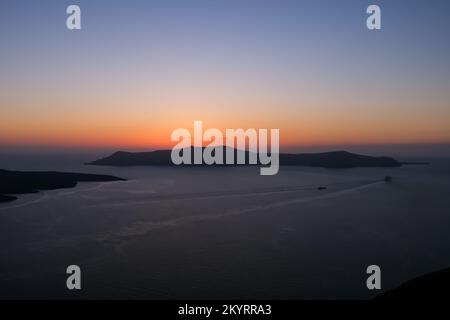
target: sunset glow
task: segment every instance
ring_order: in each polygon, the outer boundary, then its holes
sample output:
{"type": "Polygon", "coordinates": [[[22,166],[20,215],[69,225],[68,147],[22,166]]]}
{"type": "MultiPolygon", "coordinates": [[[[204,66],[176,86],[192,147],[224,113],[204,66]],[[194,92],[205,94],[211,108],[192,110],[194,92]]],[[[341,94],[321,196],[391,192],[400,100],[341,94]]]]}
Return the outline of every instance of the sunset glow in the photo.
{"type": "MultiPolygon", "coordinates": [[[[418,143],[450,143],[450,71],[448,61],[450,49],[445,38],[450,26],[448,20],[428,19],[423,11],[417,10],[404,13],[399,23],[385,19],[386,28],[381,33],[369,33],[347,4],[328,12],[312,1],[300,9],[293,0],[286,6],[263,5],[256,10],[248,3],[237,10],[223,2],[212,3],[200,1],[196,10],[183,4],[166,6],[163,2],[150,6],[140,1],[124,9],[111,4],[107,9],[87,1],[80,1],[87,13],[85,29],[73,33],[60,26],[58,6],[28,5],[1,19],[2,40],[0,114],[0,146],[20,145],[78,147],[171,148],[170,133],[177,128],[188,127],[197,119],[214,128],[280,128],[281,147],[314,145],[418,143]],[[30,29],[28,18],[45,14],[48,18],[30,29]],[[337,14],[343,17],[338,29],[333,26],[337,14]],[[160,17],[172,17],[177,23],[170,23],[160,17]],[[417,26],[409,24],[416,20],[425,22],[417,26]],[[436,21],[446,26],[435,28],[436,21]],[[14,38],[8,30],[15,30],[14,38]]],[[[386,11],[398,11],[402,7],[386,1],[386,11]]]]}

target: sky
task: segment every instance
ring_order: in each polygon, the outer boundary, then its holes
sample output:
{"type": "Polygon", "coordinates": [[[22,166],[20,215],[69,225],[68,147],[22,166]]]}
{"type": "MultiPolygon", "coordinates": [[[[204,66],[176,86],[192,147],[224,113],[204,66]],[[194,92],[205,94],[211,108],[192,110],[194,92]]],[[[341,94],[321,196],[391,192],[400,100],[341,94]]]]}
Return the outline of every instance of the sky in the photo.
{"type": "Polygon", "coordinates": [[[129,1],[1,0],[0,5],[0,148],[15,146],[27,147],[153,149],[171,147],[170,134],[177,128],[193,129],[193,120],[202,120],[205,128],[280,128],[280,147],[389,144],[450,144],[450,134],[450,1],[402,0],[388,1],[366,0],[193,0],[129,1]],[[366,28],[366,8],[371,4],[380,5],[382,14],[382,30],[372,32],[366,28]],[[82,30],[69,31],[66,27],[66,7],[71,4],[79,4],[82,14],[82,30]]]}

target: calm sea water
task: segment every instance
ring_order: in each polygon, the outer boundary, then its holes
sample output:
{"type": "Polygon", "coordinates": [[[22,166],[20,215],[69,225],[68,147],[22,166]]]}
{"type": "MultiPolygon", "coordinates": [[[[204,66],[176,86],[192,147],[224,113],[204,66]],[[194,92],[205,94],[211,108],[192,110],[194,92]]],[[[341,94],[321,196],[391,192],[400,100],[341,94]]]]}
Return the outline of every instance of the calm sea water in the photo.
{"type": "Polygon", "coordinates": [[[0,168],[23,170],[53,170],[112,174],[129,180],[124,182],[100,183],[81,183],[76,188],[55,190],[20,196],[18,201],[0,204],[0,298],[11,298],[216,298],[370,298],[378,293],[366,290],[366,267],[374,263],[382,267],[382,289],[388,289],[418,275],[450,266],[450,200],[448,196],[450,184],[450,162],[446,159],[430,159],[431,165],[394,168],[354,169],[336,170],[313,168],[282,167],[278,176],[260,177],[258,168],[175,168],[139,167],[119,168],[83,166],[83,162],[95,159],[100,155],[0,156],[0,168]],[[76,293],[65,290],[66,266],[77,264],[82,268],[82,291],[76,293]],[[390,185],[382,181],[387,174],[394,177],[390,185]],[[317,186],[327,186],[327,190],[318,191],[317,186]]]}

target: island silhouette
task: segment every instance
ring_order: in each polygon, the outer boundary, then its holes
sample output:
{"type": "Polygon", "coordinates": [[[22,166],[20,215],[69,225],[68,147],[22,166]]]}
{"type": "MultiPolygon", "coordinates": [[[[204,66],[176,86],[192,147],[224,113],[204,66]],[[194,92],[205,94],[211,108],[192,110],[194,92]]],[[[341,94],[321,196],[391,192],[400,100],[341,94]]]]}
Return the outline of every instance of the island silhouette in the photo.
{"type": "Polygon", "coordinates": [[[408,281],[395,288],[389,290],[381,294],[376,297],[377,300],[392,300],[415,299],[450,299],[450,292],[447,285],[450,283],[450,268],[445,269],[429,273],[418,277],[408,281]]]}
{"type": "MultiPolygon", "coordinates": [[[[124,181],[124,179],[108,175],[89,174],[46,171],[41,172],[25,171],[12,171],[0,169],[0,202],[12,201],[17,199],[16,194],[36,193],[40,190],[51,190],[63,188],[71,188],[76,186],[78,182],[124,181]]],[[[304,166],[330,168],[382,167],[400,167],[402,163],[390,157],[377,157],[352,153],[345,151],[331,151],[333,152],[315,153],[279,153],[280,166],[304,166]]],[[[108,166],[174,166],[171,160],[171,156],[172,150],[158,150],[147,152],[132,152],[118,151],[109,156],[85,164],[87,165],[108,166]]],[[[237,151],[239,150],[223,146],[223,153],[232,151],[234,154],[234,163],[237,163],[237,151]]],[[[252,165],[247,162],[251,154],[244,150],[246,163],[241,165],[252,165]]],[[[192,161],[195,147],[190,147],[192,161]]],[[[230,166],[236,166],[242,164],[234,164],[230,166]]],[[[184,148],[181,152],[186,152],[184,148]]]]}
{"type": "MultiPolygon", "coordinates": [[[[402,163],[390,157],[377,157],[357,154],[344,151],[331,151],[333,152],[315,153],[279,153],[280,166],[304,166],[330,168],[345,168],[368,167],[400,167],[402,163]]],[[[158,150],[147,152],[134,152],[118,151],[106,157],[87,163],[87,165],[108,166],[169,166],[174,165],[171,160],[171,150],[158,150]]],[[[234,152],[234,164],[229,166],[237,166],[237,150],[227,147],[222,147],[224,155],[228,150],[234,152]]],[[[245,165],[249,165],[249,152],[245,151],[245,165]]],[[[191,157],[193,164],[194,147],[190,147],[191,157]]],[[[258,165],[260,164],[258,158],[258,165]]],[[[187,149],[183,149],[182,152],[187,149]]]]}
{"type": "Polygon", "coordinates": [[[95,182],[118,181],[125,181],[125,179],[119,178],[114,176],[93,174],[71,173],[44,171],[40,172],[26,171],[12,171],[0,169],[0,202],[14,201],[18,198],[12,195],[20,194],[35,193],[41,190],[51,190],[63,188],[71,188],[76,186],[78,182],[95,182]]]}

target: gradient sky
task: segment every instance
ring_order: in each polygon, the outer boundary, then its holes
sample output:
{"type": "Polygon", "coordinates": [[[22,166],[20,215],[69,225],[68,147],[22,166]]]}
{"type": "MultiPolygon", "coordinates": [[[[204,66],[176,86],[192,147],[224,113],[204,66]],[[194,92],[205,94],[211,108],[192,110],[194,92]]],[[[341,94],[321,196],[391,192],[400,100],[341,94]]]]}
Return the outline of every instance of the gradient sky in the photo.
{"type": "Polygon", "coordinates": [[[171,147],[170,133],[178,127],[192,128],[193,120],[203,120],[205,128],[280,128],[282,146],[413,143],[450,143],[450,1],[310,0],[240,0],[82,1],[44,0],[38,1],[0,0],[0,146],[22,145],[49,146],[145,148],[171,147]],[[382,9],[382,31],[368,31],[365,25],[368,4],[379,4],[382,9]],[[66,6],[77,3],[82,9],[82,31],[66,30],[66,6]]]}

